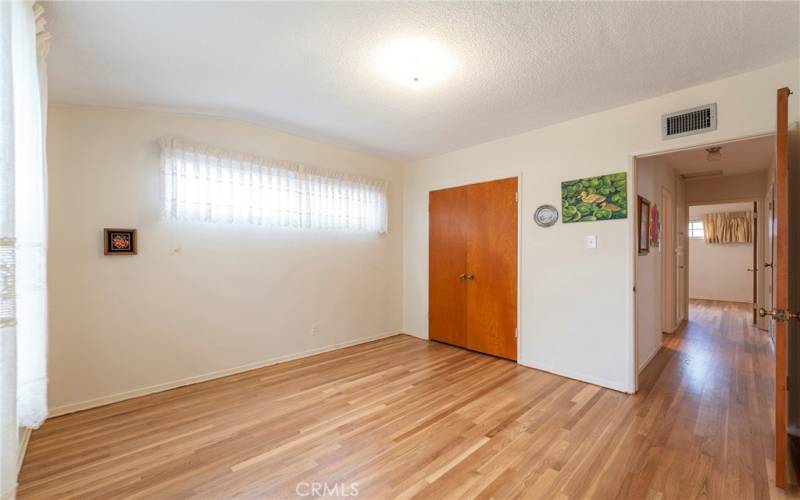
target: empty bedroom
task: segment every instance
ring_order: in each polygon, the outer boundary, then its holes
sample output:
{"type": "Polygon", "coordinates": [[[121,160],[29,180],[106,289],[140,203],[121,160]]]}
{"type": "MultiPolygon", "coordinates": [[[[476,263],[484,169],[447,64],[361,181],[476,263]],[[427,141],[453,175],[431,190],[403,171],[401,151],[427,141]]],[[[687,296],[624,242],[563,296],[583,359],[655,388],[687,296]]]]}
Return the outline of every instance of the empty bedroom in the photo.
{"type": "Polygon", "coordinates": [[[800,440],[800,242],[800,102],[800,2],[180,2],[0,1],[0,498],[269,498],[525,498],[782,498],[797,495],[800,440]]]}

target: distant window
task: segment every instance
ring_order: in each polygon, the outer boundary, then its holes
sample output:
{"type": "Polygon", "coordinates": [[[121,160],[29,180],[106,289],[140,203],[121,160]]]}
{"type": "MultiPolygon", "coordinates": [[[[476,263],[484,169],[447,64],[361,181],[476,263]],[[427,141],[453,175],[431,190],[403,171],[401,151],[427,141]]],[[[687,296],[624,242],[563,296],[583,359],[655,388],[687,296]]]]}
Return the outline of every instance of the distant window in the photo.
{"type": "Polygon", "coordinates": [[[696,220],[690,220],[688,228],[688,235],[690,239],[704,239],[704,229],[703,222],[700,218],[696,220]]]}

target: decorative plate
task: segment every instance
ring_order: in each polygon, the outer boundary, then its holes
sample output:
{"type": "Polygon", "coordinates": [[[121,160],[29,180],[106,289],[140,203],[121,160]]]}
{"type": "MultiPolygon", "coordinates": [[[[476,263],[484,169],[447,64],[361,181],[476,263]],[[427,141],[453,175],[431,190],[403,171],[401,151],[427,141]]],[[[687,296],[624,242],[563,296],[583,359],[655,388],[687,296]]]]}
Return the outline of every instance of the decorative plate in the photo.
{"type": "Polygon", "coordinates": [[[554,206],[545,204],[538,207],[534,214],[534,222],[541,227],[549,227],[555,224],[558,219],[558,211],[554,206]]]}

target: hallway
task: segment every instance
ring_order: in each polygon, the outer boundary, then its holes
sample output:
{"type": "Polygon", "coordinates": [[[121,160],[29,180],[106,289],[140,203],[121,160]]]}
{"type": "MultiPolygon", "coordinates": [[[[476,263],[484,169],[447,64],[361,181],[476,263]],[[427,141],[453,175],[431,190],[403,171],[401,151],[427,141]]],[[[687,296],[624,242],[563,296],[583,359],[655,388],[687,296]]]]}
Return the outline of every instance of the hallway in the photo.
{"type": "Polygon", "coordinates": [[[647,443],[640,448],[639,456],[643,458],[641,476],[630,481],[649,483],[648,491],[664,493],[665,497],[762,498],[783,496],[783,492],[772,487],[774,471],[773,413],[774,409],[774,354],[767,333],[756,329],[751,322],[752,311],[748,304],[699,300],[690,300],[689,322],[684,324],[675,335],[664,335],[662,350],[641,375],[637,416],[643,419],[640,431],[647,443]],[[668,487],[680,484],[683,491],[669,491],[668,487]],[[645,422],[651,418],[656,419],[650,428],[645,422]]]}

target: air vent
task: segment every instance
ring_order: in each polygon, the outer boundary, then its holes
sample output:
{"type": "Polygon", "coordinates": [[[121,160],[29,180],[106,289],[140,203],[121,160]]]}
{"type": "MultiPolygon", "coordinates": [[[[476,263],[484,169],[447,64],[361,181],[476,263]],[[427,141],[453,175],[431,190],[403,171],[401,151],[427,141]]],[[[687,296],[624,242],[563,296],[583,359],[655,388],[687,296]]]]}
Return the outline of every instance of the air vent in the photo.
{"type": "Polygon", "coordinates": [[[702,133],[710,131],[716,130],[717,126],[717,120],[716,103],[706,105],[663,115],[662,118],[662,139],[669,139],[702,133]]]}

